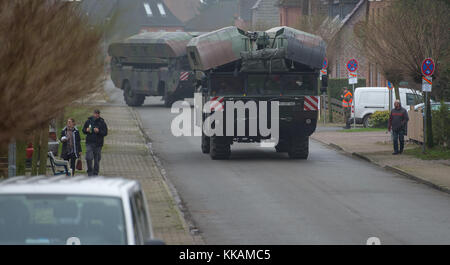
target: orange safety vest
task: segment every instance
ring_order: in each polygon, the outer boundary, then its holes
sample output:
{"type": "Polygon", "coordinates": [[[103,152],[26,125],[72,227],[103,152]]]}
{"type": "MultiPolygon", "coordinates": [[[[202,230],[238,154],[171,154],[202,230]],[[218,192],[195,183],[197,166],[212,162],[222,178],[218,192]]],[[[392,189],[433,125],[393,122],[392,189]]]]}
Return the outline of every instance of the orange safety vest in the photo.
{"type": "Polygon", "coordinates": [[[352,106],[352,94],[349,90],[345,90],[344,93],[342,101],[342,107],[344,108],[348,108],[352,106]]]}

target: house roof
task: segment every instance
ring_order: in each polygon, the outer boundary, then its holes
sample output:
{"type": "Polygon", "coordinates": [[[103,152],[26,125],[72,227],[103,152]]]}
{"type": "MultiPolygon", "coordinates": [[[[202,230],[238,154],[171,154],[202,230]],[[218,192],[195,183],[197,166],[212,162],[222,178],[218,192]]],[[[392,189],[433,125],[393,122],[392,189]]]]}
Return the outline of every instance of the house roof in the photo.
{"type": "Polygon", "coordinates": [[[199,0],[163,0],[166,5],[170,10],[177,18],[183,22],[185,22],[191,19],[197,15],[200,2],[199,0]]]}
{"type": "Polygon", "coordinates": [[[302,5],[302,0],[279,0],[278,5],[282,6],[291,7],[298,7],[302,5]]]}
{"type": "Polygon", "coordinates": [[[158,27],[182,27],[183,23],[177,18],[165,4],[162,0],[126,0],[128,6],[129,2],[133,2],[136,6],[136,15],[144,16],[148,17],[144,21],[143,25],[147,26],[158,27]],[[148,4],[151,10],[152,16],[147,15],[147,11],[144,5],[148,4]]]}
{"type": "Polygon", "coordinates": [[[339,20],[339,16],[337,16],[333,18],[327,18],[322,25],[322,30],[326,30],[326,27],[330,25],[337,25],[337,28],[331,32],[332,36],[339,34],[339,33],[346,24],[350,21],[352,17],[356,15],[365,2],[365,0],[359,0],[359,1],[355,6],[350,13],[349,13],[341,20],[339,20]]]}
{"type": "Polygon", "coordinates": [[[259,8],[260,5],[263,0],[257,0],[251,9],[255,9],[259,8]]]}
{"type": "Polygon", "coordinates": [[[238,12],[238,0],[222,0],[215,4],[210,6],[203,10],[197,16],[186,22],[185,30],[190,31],[199,31],[206,32],[211,31],[228,26],[234,25],[234,19],[238,12]]]}

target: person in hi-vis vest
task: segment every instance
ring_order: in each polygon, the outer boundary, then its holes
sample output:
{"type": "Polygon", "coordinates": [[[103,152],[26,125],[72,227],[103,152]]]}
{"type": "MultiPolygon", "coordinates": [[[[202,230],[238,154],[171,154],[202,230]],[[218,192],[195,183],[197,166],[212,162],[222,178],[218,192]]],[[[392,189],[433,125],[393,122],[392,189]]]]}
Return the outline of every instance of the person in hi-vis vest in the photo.
{"type": "Polygon", "coordinates": [[[344,120],[345,124],[344,128],[347,129],[351,128],[350,127],[350,122],[351,112],[353,100],[351,91],[350,91],[346,87],[342,88],[342,95],[341,93],[343,111],[344,115],[344,120]]]}

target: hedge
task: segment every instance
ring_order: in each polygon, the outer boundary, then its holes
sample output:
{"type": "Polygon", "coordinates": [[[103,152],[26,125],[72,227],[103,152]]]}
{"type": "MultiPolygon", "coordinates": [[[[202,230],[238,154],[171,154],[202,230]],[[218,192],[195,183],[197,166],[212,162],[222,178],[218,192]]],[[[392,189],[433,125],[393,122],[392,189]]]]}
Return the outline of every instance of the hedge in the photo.
{"type": "MultiPolygon", "coordinates": [[[[329,79],[328,84],[329,89],[331,97],[340,100],[341,98],[342,88],[345,87],[351,89],[352,87],[353,86],[348,84],[348,79],[329,79]]],[[[355,83],[355,88],[360,87],[365,87],[366,85],[366,79],[358,79],[358,83],[356,85],[355,83]]]]}

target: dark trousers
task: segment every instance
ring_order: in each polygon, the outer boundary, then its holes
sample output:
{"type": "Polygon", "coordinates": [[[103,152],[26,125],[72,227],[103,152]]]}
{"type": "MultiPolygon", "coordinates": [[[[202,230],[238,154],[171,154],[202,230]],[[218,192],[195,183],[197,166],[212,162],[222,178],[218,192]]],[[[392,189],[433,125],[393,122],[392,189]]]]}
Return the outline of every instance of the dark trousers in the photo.
{"type": "Polygon", "coordinates": [[[72,155],[69,155],[65,157],[65,161],[69,161],[70,167],[72,171],[72,176],[74,176],[75,170],[75,166],[77,158],[76,158],[74,154],[70,154],[72,155]]]}
{"type": "Polygon", "coordinates": [[[344,121],[347,128],[350,128],[351,126],[351,121],[350,123],[351,115],[351,108],[349,107],[345,108],[344,109],[344,121]]]}
{"type": "Polygon", "coordinates": [[[77,158],[76,157],[72,157],[71,159],[70,157],[70,167],[72,170],[72,176],[76,175],[75,174],[75,166],[77,158]]]}
{"type": "Polygon", "coordinates": [[[403,152],[404,146],[404,137],[405,133],[404,130],[400,129],[402,130],[393,130],[393,142],[394,152],[403,152]],[[400,142],[400,149],[399,151],[398,142],[400,142]]]}
{"type": "Polygon", "coordinates": [[[100,146],[92,145],[88,144],[87,146],[86,144],[86,156],[87,170],[88,176],[97,176],[99,172],[101,156],[101,151],[102,147],[100,146]],[[93,161],[94,165],[91,165],[93,161]]]}

